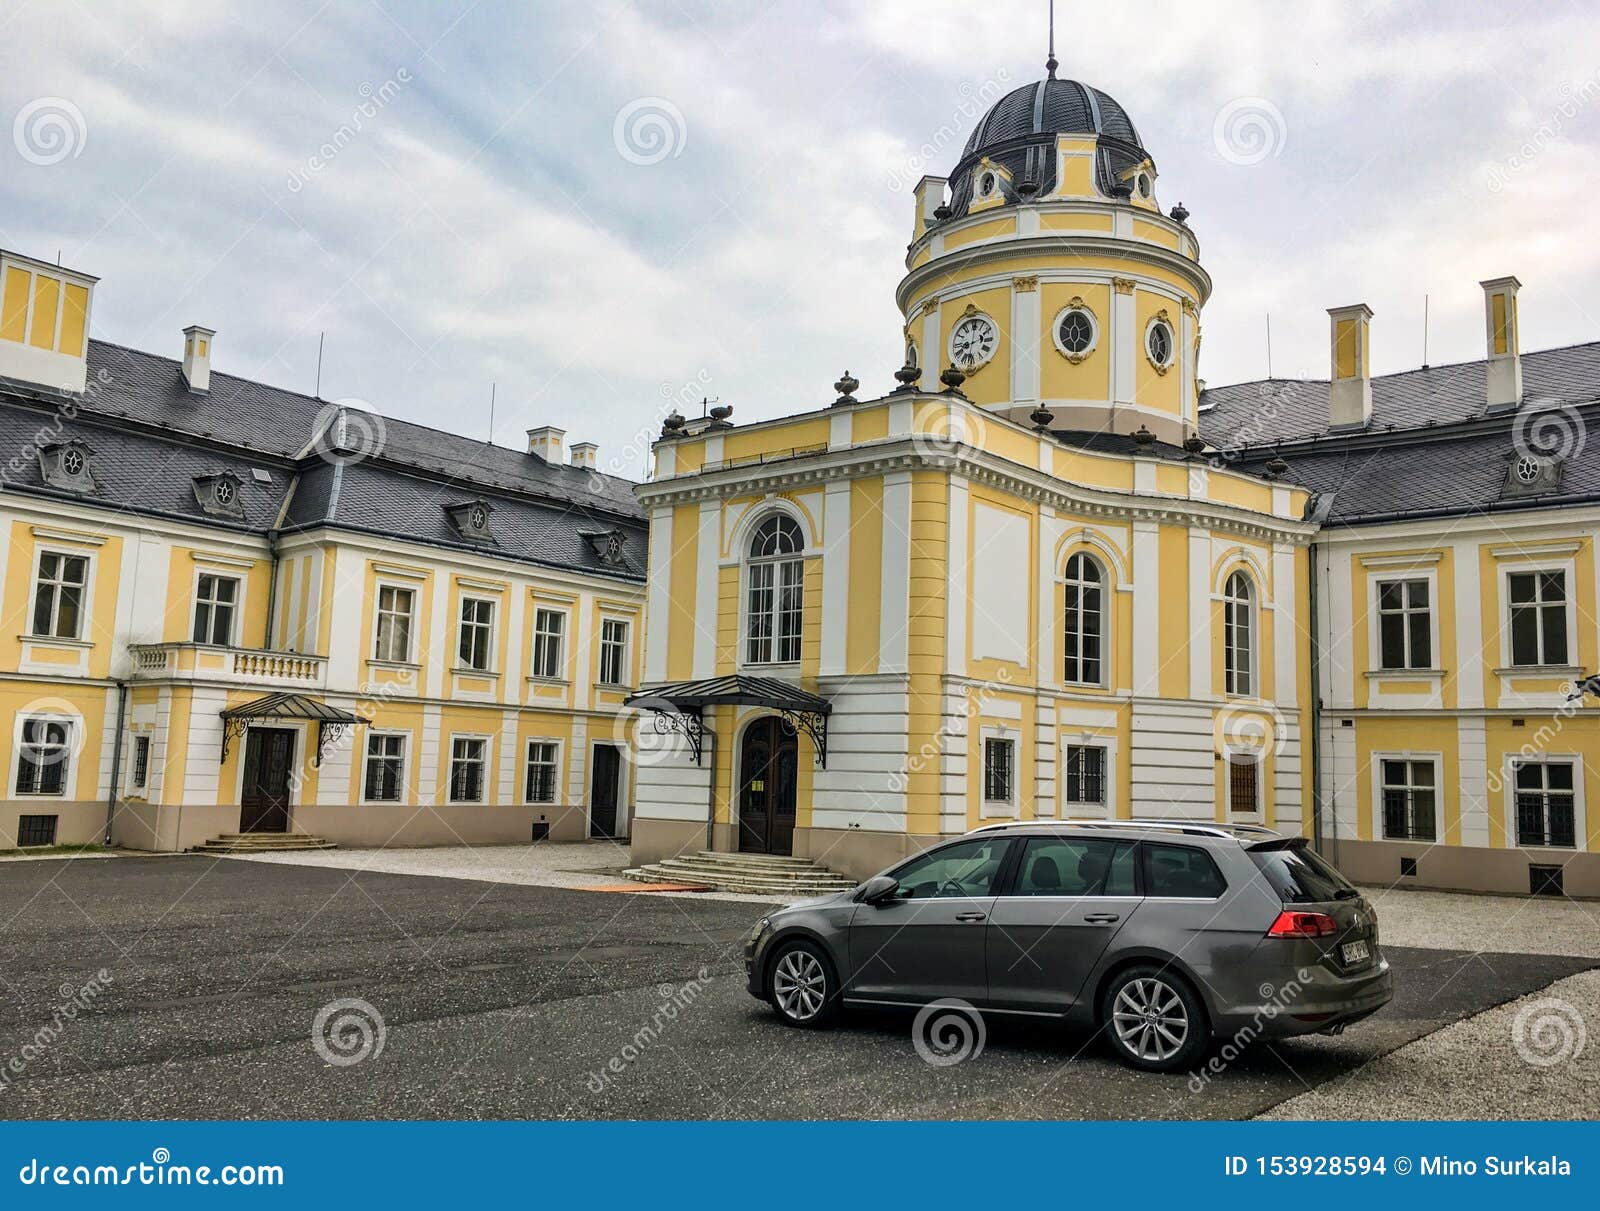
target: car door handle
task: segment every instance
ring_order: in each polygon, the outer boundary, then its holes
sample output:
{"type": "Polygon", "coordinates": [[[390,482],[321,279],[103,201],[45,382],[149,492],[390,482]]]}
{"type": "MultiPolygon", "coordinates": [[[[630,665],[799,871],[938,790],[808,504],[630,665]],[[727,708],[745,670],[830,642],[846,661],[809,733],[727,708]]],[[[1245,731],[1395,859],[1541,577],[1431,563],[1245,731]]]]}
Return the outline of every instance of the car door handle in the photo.
{"type": "Polygon", "coordinates": [[[955,919],[958,922],[980,922],[986,920],[986,914],[982,912],[965,912],[956,914],[955,919]]]}
{"type": "Polygon", "coordinates": [[[1120,919],[1120,914],[1102,913],[1087,914],[1084,918],[1085,923],[1094,924],[1103,924],[1114,923],[1120,919]]]}

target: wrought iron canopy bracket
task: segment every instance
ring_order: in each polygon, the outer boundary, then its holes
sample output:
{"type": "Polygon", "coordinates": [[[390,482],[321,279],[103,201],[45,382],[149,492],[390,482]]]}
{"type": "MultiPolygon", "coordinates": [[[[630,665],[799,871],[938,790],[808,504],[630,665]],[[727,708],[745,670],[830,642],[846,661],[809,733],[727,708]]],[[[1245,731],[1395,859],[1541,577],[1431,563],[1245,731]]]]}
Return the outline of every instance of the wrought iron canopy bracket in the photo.
{"type": "Polygon", "coordinates": [[[815,763],[820,768],[826,768],[828,727],[828,714],[820,711],[779,708],[778,713],[792,726],[799,730],[803,730],[812,740],[815,752],[815,763]]]}
{"type": "Polygon", "coordinates": [[[318,727],[318,740],[317,749],[312,761],[314,767],[320,767],[326,752],[350,734],[353,724],[342,721],[321,721],[318,727]]]}
{"type": "Polygon", "coordinates": [[[225,763],[232,743],[235,739],[242,738],[249,725],[249,720],[239,717],[223,717],[223,731],[219,764],[225,763]]]}
{"type": "Polygon", "coordinates": [[[658,735],[679,734],[685,737],[689,745],[693,762],[697,766],[702,765],[702,754],[704,725],[699,708],[685,709],[675,704],[665,707],[652,704],[648,708],[652,713],[654,730],[658,735]]]}

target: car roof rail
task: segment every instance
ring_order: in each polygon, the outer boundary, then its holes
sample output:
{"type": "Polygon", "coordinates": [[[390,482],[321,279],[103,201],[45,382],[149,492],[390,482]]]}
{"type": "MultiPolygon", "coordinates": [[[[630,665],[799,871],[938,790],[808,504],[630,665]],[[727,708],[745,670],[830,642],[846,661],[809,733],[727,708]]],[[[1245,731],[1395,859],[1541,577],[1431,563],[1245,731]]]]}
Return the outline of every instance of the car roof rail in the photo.
{"type": "Polygon", "coordinates": [[[1211,822],[1176,819],[1158,819],[1138,818],[1132,819],[1076,818],[1043,819],[994,822],[981,826],[973,832],[997,831],[1022,827],[1058,826],[1077,828],[1131,830],[1154,830],[1238,840],[1244,836],[1270,838],[1282,836],[1273,830],[1260,825],[1246,824],[1222,824],[1211,822]]]}

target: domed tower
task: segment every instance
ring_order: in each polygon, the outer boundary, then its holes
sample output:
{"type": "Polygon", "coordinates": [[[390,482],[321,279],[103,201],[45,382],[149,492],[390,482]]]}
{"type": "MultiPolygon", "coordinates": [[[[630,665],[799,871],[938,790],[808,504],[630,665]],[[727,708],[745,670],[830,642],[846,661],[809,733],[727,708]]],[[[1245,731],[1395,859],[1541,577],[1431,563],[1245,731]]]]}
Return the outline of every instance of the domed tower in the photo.
{"type": "Polygon", "coordinates": [[[973,401],[1021,420],[1041,403],[1055,414],[1055,429],[1129,433],[1145,426],[1161,440],[1177,443],[1196,429],[1199,312],[1211,289],[1182,206],[1163,216],[1156,199],[1157,168],[1125,109],[1107,93],[1076,81],[1056,78],[1052,56],[1047,77],[1002,96],[980,119],[949,179],[925,176],[917,186],[915,226],[896,300],[903,314],[908,358],[925,368],[927,384],[949,363],[967,373],[962,389],[973,401]]]}

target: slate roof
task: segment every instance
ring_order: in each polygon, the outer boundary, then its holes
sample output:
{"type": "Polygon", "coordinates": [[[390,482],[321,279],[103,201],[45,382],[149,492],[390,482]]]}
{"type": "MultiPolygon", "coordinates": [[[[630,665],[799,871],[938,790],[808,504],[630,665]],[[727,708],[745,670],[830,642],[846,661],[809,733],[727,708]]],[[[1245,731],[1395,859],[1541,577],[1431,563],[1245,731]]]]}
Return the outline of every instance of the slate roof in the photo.
{"type": "Polygon", "coordinates": [[[1326,381],[1276,380],[1208,389],[1202,394],[1201,435],[1221,451],[1207,454],[1221,464],[1260,475],[1275,454],[1289,463],[1282,479],[1318,492],[1317,515],[1332,525],[1433,516],[1461,516],[1600,500],[1600,342],[1524,354],[1522,408],[1490,413],[1486,405],[1486,363],[1479,361],[1373,377],[1373,418],[1361,432],[1329,433],[1326,381]],[[1506,491],[1510,462],[1518,450],[1561,455],[1559,481],[1542,494],[1526,495],[1506,491]]]}
{"type": "Polygon", "coordinates": [[[186,390],[179,362],[104,342],[89,342],[89,391],[71,398],[76,415],[62,420],[60,394],[0,380],[0,471],[5,488],[65,500],[76,495],[46,486],[34,451],[41,444],[81,436],[91,447],[95,490],[82,498],[140,515],[166,516],[260,534],[279,525],[288,531],[326,526],[469,550],[492,550],[501,557],[632,580],[645,577],[646,524],[628,481],[387,416],[378,425],[355,413],[368,431],[382,431],[375,454],[358,461],[332,459],[314,448],[334,412],[329,402],[214,371],[203,397],[186,390]],[[194,498],[194,477],[229,470],[240,479],[244,519],[207,515],[194,498]],[[493,545],[466,540],[451,525],[444,506],[482,498],[492,504],[493,545]],[[585,534],[622,530],[625,538],[621,564],[604,564],[585,534]],[[260,469],[271,475],[264,485],[253,472],[260,469]]]}

